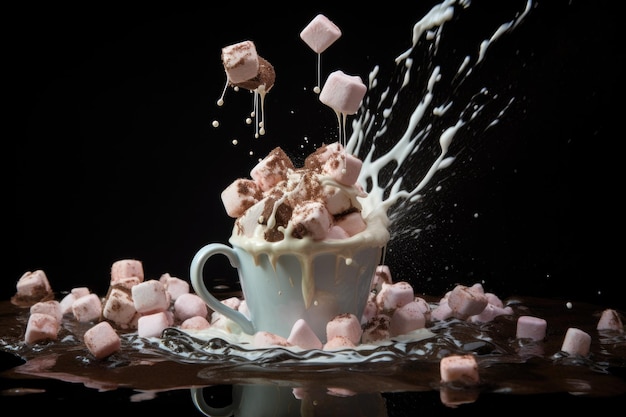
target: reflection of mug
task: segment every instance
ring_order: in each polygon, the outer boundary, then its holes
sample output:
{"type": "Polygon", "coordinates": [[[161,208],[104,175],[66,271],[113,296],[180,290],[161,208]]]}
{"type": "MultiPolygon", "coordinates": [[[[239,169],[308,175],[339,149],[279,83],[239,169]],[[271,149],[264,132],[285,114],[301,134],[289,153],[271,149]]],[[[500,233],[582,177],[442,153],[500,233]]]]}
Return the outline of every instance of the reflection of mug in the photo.
{"type": "Polygon", "coordinates": [[[234,385],[232,389],[232,403],[223,407],[215,407],[208,404],[204,397],[204,392],[202,388],[192,388],[191,393],[193,402],[197,409],[204,414],[211,417],[226,417],[231,416],[242,417],[246,416],[255,417],[271,416],[275,417],[290,416],[300,416],[300,403],[293,394],[291,387],[280,386],[268,384],[264,385],[259,384],[257,385],[234,385]]]}
{"type": "Polygon", "coordinates": [[[366,304],[375,270],[380,260],[382,248],[378,241],[374,243],[358,239],[359,245],[351,244],[350,239],[322,245],[319,250],[295,252],[283,251],[272,257],[262,251],[255,255],[237,245],[229,246],[219,243],[208,244],[196,253],[190,268],[191,282],[196,293],[203,298],[210,308],[239,324],[245,333],[253,334],[259,331],[267,331],[288,338],[295,321],[303,318],[322,342],[326,343],[326,323],[339,314],[351,313],[360,319],[366,304]],[[208,259],[217,253],[226,256],[233,267],[237,269],[243,294],[249,313],[249,318],[222,303],[208,291],[203,278],[203,269],[208,259]]]}
{"type": "Polygon", "coordinates": [[[232,403],[222,407],[211,406],[206,402],[203,388],[191,388],[192,400],[197,409],[208,417],[244,417],[248,416],[261,417],[267,416],[276,417],[285,417],[292,416],[296,417],[317,415],[322,416],[348,416],[387,417],[385,401],[380,393],[344,393],[342,389],[338,394],[333,394],[333,390],[320,387],[312,389],[266,384],[249,384],[244,385],[234,385],[232,389],[232,403]]]}

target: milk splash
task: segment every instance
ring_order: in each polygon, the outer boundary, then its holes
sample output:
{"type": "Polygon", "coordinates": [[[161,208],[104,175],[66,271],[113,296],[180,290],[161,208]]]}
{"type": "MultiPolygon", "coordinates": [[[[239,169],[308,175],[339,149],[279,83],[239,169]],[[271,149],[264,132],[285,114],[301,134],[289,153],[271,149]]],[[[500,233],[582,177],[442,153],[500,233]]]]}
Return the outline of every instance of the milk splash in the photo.
{"type": "Polygon", "coordinates": [[[364,160],[359,180],[369,194],[363,201],[363,216],[382,211],[388,215],[393,233],[414,233],[400,225],[410,205],[421,199],[425,188],[438,172],[450,166],[456,158],[448,153],[454,139],[470,128],[486,130],[497,124],[516,98],[506,97],[482,85],[469,92],[466,84],[478,74],[479,67],[487,57],[490,47],[503,36],[517,27],[531,11],[532,1],[528,0],[524,7],[508,20],[494,25],[491,33],[472,51],[451,64],[450,57],[445,57],[445,66],[438,63],[438,54],[445,26],[470,7],[470,1],[446,0],[432,8],[412,29],[412,46],[395,59],[395,79],[385,87],[379,87],[379,65],[369,73],[369,86],[358,118],[352,122],[353,130],[345,149],[364,160]],[[412,178],[430,151],[434,158],[431,165],[423,169],[422,177],[415,182],[412,178]],[[409,113],[405,109],[407,102],[417,102],[409,113]],[[463,85],[463,94],[449,95],[446,91],[459,92],[463,85]],[[416,62],[416,55],[423,50],[425,55],[416,62]],[[403,119],[403,114],[409,114],[408,120],[403,119]]]}

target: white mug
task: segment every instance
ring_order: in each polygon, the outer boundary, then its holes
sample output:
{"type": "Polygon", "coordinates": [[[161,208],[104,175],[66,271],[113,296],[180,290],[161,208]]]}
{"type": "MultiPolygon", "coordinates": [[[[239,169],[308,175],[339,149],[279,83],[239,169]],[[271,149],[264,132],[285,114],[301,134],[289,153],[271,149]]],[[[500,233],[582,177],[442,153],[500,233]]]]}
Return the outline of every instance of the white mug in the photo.
{"type": "Polygon", "coordinates": [[[357,245],[347,240],[325,245],[323,250],[316,250],[315,253],[285,252],[271,259],[265,252],[255,255],[236,245],[230,246],[220,243],[211,243],[200,249],[193,258],[190,270],[191,283],[195,291],[212,309],[237,323],[245,333],[252,335],[259,331],[266,331],[287,338],[295,322],[299,319],[304,319],[322,343],[326,343],[326,324],[336,316],[347,313],[353,314],[360,320],[370,292],[373,278],[383,250],[379,240],[365,241],[359,239],[357,245]],[[233,267],[237,269],[243,294],[249,313],[249,318],[219,301],[207,288],[204,281],[203,270],[209,258],[217,254],[226,256],[233,267]]]}

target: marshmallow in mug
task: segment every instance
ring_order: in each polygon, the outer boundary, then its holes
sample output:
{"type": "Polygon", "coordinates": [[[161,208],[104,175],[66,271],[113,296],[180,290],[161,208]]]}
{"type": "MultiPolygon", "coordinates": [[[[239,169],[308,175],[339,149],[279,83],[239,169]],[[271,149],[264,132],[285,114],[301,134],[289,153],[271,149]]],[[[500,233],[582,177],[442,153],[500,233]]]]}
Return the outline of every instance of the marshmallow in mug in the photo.
{"type": "Polygon", "coordinates": [[[280,147],[275,148],[250,171],[251,179],[239,178],[222,191],[221,198],[227,214],[236,219],[237,234],[250,237],[262,235],[265,240],[270,241],[282,240],[284,236],[280,229],[292,225],[292,237],[299,238],[308,236],[317,241],[329,238],[338,238],[351,236],[365,229],[366,224],[360,214],[361,207],[356,198],[365,195],[361,187],[355,186],[362,164],[358,158],[347,153],[340,143],[326,144],[307,157],[302,168],[296,168],[290,159],[280,147]],[[338,232],[337,227],[341,228],[345,233],[338,232]]]}

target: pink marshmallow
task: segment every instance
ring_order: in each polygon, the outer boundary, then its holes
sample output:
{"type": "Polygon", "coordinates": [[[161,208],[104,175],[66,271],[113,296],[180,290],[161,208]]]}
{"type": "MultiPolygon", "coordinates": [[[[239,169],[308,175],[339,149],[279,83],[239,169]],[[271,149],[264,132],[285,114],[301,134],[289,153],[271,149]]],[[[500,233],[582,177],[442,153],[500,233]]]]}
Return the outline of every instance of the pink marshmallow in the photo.
{"type": "Polygon", "coordinates": [[[624,328],[620,317],[617,311],[610,309],[605,309],[602,314],[597,324],[596,330],[609,330],[616,331],[620,333],[624,333],[624,328]]]}
{"type": "Polygon", "coordinates": [[[327,340],[330,340],[337,336],[342,336],[348,339],[355,345],[359,344],[361,337],[363,331],[359,320],[354,314],[342,314],[335,317],[326,324],[326,332],[327,340]]]}
{"type": "Polygon", "coordinates": [[[285,338],[276,334],[265,331],[259,331],[254,334],[253,339],[253,345],[260,348],[263,348],[279,346],[287,347],[292,346],[290,342],[285,338]]]}
{"type": "Polygon", "coordinates": [[[290,344],[298,346],[304,349],[322,349],[323,345],[317,336],[305,320],[299,318],[294,324],[291,330],[290,334],[287,339],[290,344]]]}
{"type": "Polygon", "coordinates": [[[308,155],[305,159],[304,166],[307,169],[312,170],[316,172],[321,173],[326,161],[335,155],[338,155],[344,151],[343,146],[339,142],[335,142],[327,145],[324,145],[317,149],[312,153],[308,155]]]}
{"type": "Polygon", "coordinates": [[[53,300],[49,300],[47,301],[41,301],[36,303],[31,306],[29,310],[30,314],[37,313],[41,313],[48,314],[54,317],[59,322],[61,322],[63,318],[63,314],[61,305],[59,301],[53,300]]]}
{"type": "Polygon", "coordinates": [[[136,276],[129,276],[131,277],[126,277],[120,278],[116,280],[114,285],[117,287],[121,287],[126,288],[130,290],[134,286],[142,282],[143,280],[136,276]]]}
{"type": "Polygon", "coordinates": [[[364,308],[361,318],[361,324],[365,324],[371,319],[378,314],[378,307],[376,303],[376,294],[373,292],[369,292],[368,299],[364,308]]]}
{"type": "Polygon", "coordinates": [[[371,290],[375,291],[377,294],[382,288],[383,284],[387,284],[391,285],[393,283],[391,274],[390,269],[387,265],[378,265],[376,268],[374,278],[373,278],[371,290]]]}
{"type": "Polygon", "coordinates": [[[324,186],[324,199],[326,206],[328,210],[331,214],[335,215],[346,212],[354,207],[353,201],[347,193],[343,190],[334,186],[324,186]]]}
{"type": "Polygon", "coordinates": [[[57,340],[57,337],[60,326],[60,324],[53,315],[43,313],[32,313],[29,317],[25,333],[25,342],[29,345],[42,341],[49,340],[57,340]]]}
{"type": "Polygon", "coordinates": [[[105,299],[102,314],[104,318],[122,327],[128,327],[132,322],[137,312],[129,289],[122,287],[111,288],[105,299]]]}
{"type": "Polygon", "coordinates": [[[380,291],[378,292],[376,300],[380,311],[391,311],[403,306],[413,301],[415,296],[412,286],[408,283],[403,281],[391,284],[383,284],[380,291]]]}
{"type": "Polygon", "coordinates": [[[569,328],[567,331],[562,344],[561,351],[568,353],[570,355],[577,355],[584,356],[588,355],[590,350],[591,340],[591,336],[587,333],[577,328],[569,328]]]}
{"type": "Polygon", "coordinates": [[[330,20],[326,16],[319,14],[300,32],[300,38],[315,52],[319,54],[325,50],[333,43],[340,38],[342,34],[340,29],[330,20]]]}
{"type": "Polygon", "coordinates": [[[71,307],[73,303],[76,299],[75,295],[74,295],[70,292],[61,299],[60,304],[61,310],[63,315],[68,314],[72,312],[71,307]]]}
{"type": "Polygon", "coordinates": [[[426,320],[418,302],[412,301],[395,310],[391,318],[389,329],[390,335],[393,336],[405,334],[415,330],[425,328],[426,320]]]}
{"type": "Polygon", "coordinates": [[[495,305],[488,303],[486,307],[483,310],[483,311],[475,315],[469,316],[469,321],[475,323],[485,323],[490,322],[499,316],[504,315],[509,315],[514,313],[511,307],[499,307],[495,305]]]}
{"type": "Polygon", "coordinates": [[[185,320],[180,324],[180,328],[186,330],[203,330],[209,328],[210,324],[206,317],[202,316],[195,316],[189,318],[185,320]]]}
{"type": "Polygon", "coordinates": [[[94,293],[79,298],[72,303],[72,312],[76,320],[80,322],[87,322],[99,320],[101,315],[102,307],[102,303],[99,297],[94,293]]]}
{"type": "Polygon", "coordinates": [[[231,217],[236,218],[242,215],[249,208],[256,203],[263,197],[261,189],[255,181],[241,178],[234,181],[225,189],[221,192],[221,199],[227,213],[231,217]]]}
{"type": "Polygon", "coordinates": [[[414,301],[416,302],[418,307],[424,316],[426,322],[429,322],[431,318],[431,307],[429,303],[424,299],[420,297],[415,297],[414,301]]]}
{"type": "Polygon", "coordinates": [[[344,336],[340,336],[338,335],[327,341],[323,346],[323,350],[328,351],[338,350],[345,349],[351,349],[357,346],[348,338],[344,336]]]}
{"type": "Polygon", "coordinates": [[[132,277],[137,277],[140,281],[144,281],[144,275],[143,266],[141,261],[133,259],[123,259],[117,261],[112,264],[111,271],[111,285],[115,285],[119,279],[123,278],[132,277]]]}
{"type": "Polygon", "coordinates": [[[450,293],[448,297],[448,304],[452,310],[455,317],[462,319],[466,319],[470,316],[478,314],[484,310],[488,303],[487,298],[483,292],[474,288],[469,288],[462,285],[457,285],[450,293]]]}
{"type": "Polygon", "coordinates": [[[71,289],[71,294],[73,294],[74,295],[76,299],[89,295],[91,292],[88,287],[75,287],[71,289]]]}
{"type": "Polygon", "coordinates": [[[102,359],[107,357],[118,351],[121,346],[121,339],[108,321],[103,321],[88,329],[84,334],[84,343],[92,355],[97,359],[102,359]]]}
{"type": "Polygon", "coordinates": [[[222,48],[221,59],[229,81],[230,83],[235,84],[249,80],[255,77],[259,70],[259,59],[255,45],[252,41],[247,40],[227,46],[222,48]]]}
{"type": "Polygon", "coordinates": [[[191,293],[187,293],[179,296],[174,303],[174,316],[176,320],[183,321],[195,316],[207,317],[208,313],[208,307],[202,298],[196,294],[191,293]]]}
{"type": "Polygon", "coordinates": [[[323,172],[335,180],[339,184],[350,186],[356,182],[360,173],[362,166],[362,161],[358,158],[346,152],[343,152],[327,160],[323,168],[323,172]]]}
{"type": "Polygon", "coordinates": [[[340,69],[331,73],[327,79],[319,95],[319,100],[337,112],[348,115],[356,114],[367,89],[359,76],[351,76],[343,73],[340,69]]]}
{"type": "Polygon", "coordinates": [[[188,282],[176,277],[172,277],[169,273],[166,273],[161,276],[159,280],[164,284],[166,290],[170,296],[171,300],[175,301],[180,295],[185,294],[190,292],[190,286],[188,282]]]}
{"type": "Polygon", "coordinates": [[[479,383],[479,378],[478,365],[475,357],[470,354],[465,355],[453,355],[442,358],[440,362],[440,371],[441,381],[444,383],[451,383],[456,382],[468,385],[473,385],[479,383]]]}
{"type": "Polygon", "coordinates": [[[332,218],[330,214],[322,203],[317,201],[311,201],[296,207],[293,211],[291,221],[294,226],[294,234],[300,237],[308,236],[315,240],[323,240],[328,235],[332,222],[332,218]]]}
{"type": "Polygon", "coordinates": [[[154,337],[160,337],[165,329],[170,326],[171,322],[167,314],[163,311],[151,314],[143,315],[138,319],[137,330],[138,336],[147,338],[154,337]]]}
{"type": "Polygon", "coordinates": [[[150,279],[132,287],[131,291],[134,304],[136,311],[141,314],[150,314],[167,310],[169,306],[169,300],[163,283],[157,280],[150,279]]]}
{"type": "Polygon", "coordinates": [[[40,301],[48,297],[53,293],[47,277],[43,270],[36,270],[31,272],[29,271],[24,273],[19,279],[16,285],[16,290],[17,292],[16,297],[36,301],[40,301]]]}
{"type": "Polygon", "coordinates": [[[530,316],[520,316],[517,320],[516,334],[516,338],[521,339],[527,338],[536,341],[540,341],[544,339],[546,335],[547,324],[546,320],[538,317],[530,316]]]}
{"type": "Polygon", "coordinates": [[[336,225],[344,229],[349,236],[353,236],[361,232],[367,228],[367,225],[364,220],[360,212],[353,212],[346,215],[342,216],[335,221],[335,225],[336,225]]]}
{"type": "Polygon", "coordinates": [[[268,191],[277,184],[282,181],[287,179],[287,172],[294,169],[294,165],[290,159],[280,147],[276,147],[262,160],[253,167],[250,173],[251,178],[255,181],[262,191],[268,191]]]}
{"type": "Polygon", "coordinates": [[[431,319],[438,321],[443,321],[448,319],[454,316],[454,313],[448,303],[446,299],[442,299],[439,303],[431,312],[431,319]]]}
{"type": "Polygon", "coordinates": [[[390,338],[390,317],[384,314],[378,314],[373,317],[364,325],[363,332],[361,339],[361,343],[372,343],[383,340],[386,340],[390,338]]]}
{"type": "Polygon", "coordinates": [[[351,236],[344,229],[339,226],[335,225],[332,225],[327,234],[326,239],[332,239],[339,240],[348,238],[351,236]]]}

